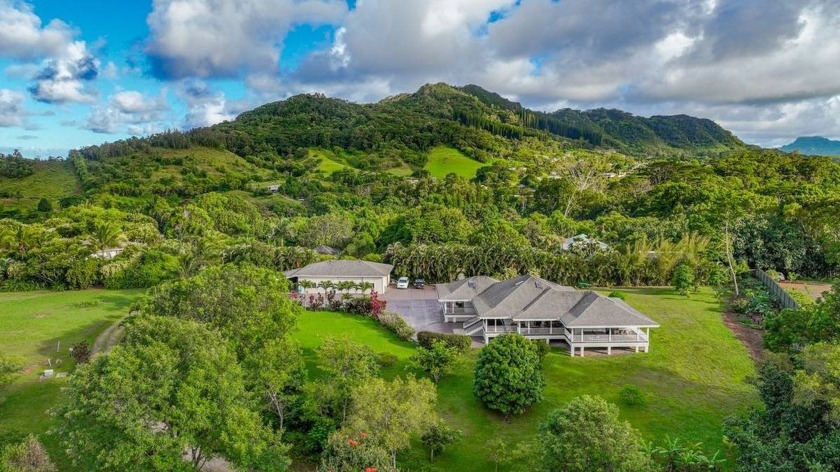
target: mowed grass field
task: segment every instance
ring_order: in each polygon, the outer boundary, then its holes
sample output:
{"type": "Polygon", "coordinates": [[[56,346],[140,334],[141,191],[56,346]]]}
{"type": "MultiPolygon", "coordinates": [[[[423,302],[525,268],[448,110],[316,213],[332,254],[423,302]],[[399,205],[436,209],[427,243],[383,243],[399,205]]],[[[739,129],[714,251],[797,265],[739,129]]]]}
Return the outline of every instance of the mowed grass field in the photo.
{"type": "Polygon", "coordinates": [[[472,159],[455,149],[447,147],[435,147],[429,153],[428,162],[424,167],[433,177],[442,178],[451,173],[469,179],[474,178],[478,169],[487,165],[472,159]]]}
{"type": "MultiPolygon", "coordinates": [[[[452,446],[432,464],[428,464],[428,454],[419,444],[411,450],[400,454],[399,460],[408,470],[494,470],[486,445],[491,439],[502,438],[512,447],[535,436],[539,425],[552,410],[583,394],[599,395],[620,406],[622,417],[640,430],[645,439],[661,443],[665,435],[676,436],[687,442],[702,442],[706,452],[723,451],[722,422],[726,416],[744,410],[758,401],[754,388],[747,383],[747,378],[755,373],[754,365],[744,347],[722,323],[720,305],[711,290],[705,289],[687,299],[666,288],[625,289],[627,302],[661,324],[660,328],[652,330],[651,353],[570,358],[566,349],[553,349],[543,361],[546,382],[545,399],[523,415],[507,419],[485,408],[472,393],[473,373],[478,350],[471,351],[452,375],[442,380],[438,386],[438,412],[447,422],[464,433],[463,440],[452,446]],[[647,406],[627,407],[620,404],[618,393],[623,385],[635,384],[646,394],[647,406]]],[[[311,372],[317,376],[315,349],[329,336],[346,336],[370,346],[377,352],[387,351],[396,355],[400,362],[382,373],[386,378],[411,373],[421,375],[407,366],[414,349],[412,344],[402,342],[371,320],[357,316],[323,312],[306,312],[301,316],[296,336],[303,346],[311,372]]],[[[498,470],[525,470],[503,465],[498,470]]]]}
{"type": "Polygon", "coordinates": [[[57,402],[66,381],[62,379],[37,380],[41,372],[49,368],[48,358],[52,363],[56,372],[67,372],[74,367],[67,348],[84,339],[92,346],[96,337],[109,326],[126,315],[130,307],[142,294],[142,290],[85,290],[72,292],[42,292],[0,293],[0,351],[14,358],[22,367],[21,372],[3,394],[6,400],[0,403],[0,435],[36,433],[40,435],[55,460],[62,461],[54,439],[44,434],[53,422],[47,411],[57,402]]]}
{"type": "Polygon", "coordinates": [[[26,177],[13,179],[0,176],[0,189],[13,195],[18,193],[20,197],[0,197],[0,203],[4,207],[25,210],[35,209],[42,198],[47,198],[52,204],[54,208],[58,207],[59,199],[81,193],[81,185],[69,161],[35,161],[35,172],[31,175],[26,177]]]}

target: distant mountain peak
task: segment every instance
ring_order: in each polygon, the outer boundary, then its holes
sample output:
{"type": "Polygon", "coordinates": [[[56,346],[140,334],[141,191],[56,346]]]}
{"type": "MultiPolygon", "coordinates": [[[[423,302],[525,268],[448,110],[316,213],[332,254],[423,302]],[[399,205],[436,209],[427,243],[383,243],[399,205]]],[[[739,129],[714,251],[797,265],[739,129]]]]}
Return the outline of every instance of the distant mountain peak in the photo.
{"type": "Polygon", "coordinates": [[[797,138],[794,142],[779,148],[783,151],[788,152],[792,152],[796,151],[802,154],[807,155],[840,156],[840,141],[833,140],[820,136],[806,136],[797,138]]]}

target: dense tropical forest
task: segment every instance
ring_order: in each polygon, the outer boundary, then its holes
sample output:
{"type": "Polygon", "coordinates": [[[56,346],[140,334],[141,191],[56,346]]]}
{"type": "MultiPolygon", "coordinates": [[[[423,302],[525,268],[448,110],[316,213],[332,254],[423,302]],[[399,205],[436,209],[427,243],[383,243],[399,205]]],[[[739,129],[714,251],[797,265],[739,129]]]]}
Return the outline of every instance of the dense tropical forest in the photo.
{"type": "MultiPolygon", "coordinates": [[[[420,440],[434,458],[463,435],[438,418],[434,384],[465,354],[454,339],[427,340],[410,363],[424,378],[393,374],[396,360],[339,336],[314,349],[302,350],[293,334],[302,308],[288,297],[289,286],[277,273],[329,257],[314,251],[320,245],[337,249],[342,257],[391,263],[396,276],[422,277],[433,284],[479,273],[505,279],[528,272],[570,286],[639,287],[677,285],[686,295],[712,285],[725,303],[746,310],[760,295],[750,283],[749,270],[761,269],[795,279],[830,280],[840,274],[840,164],[829,158],[750,147],[711,121],[684,116],[639,117],[616,110],[536,112],[475,86],[435,84],[373,104],[356,104],[319,95],[303,95],[268,104],[213,127],[166,133],[73,150],[66,160],[30,161],[16,153],[0,156],[0,291],[150,289],[135,307],[121,344],[73,373],[64,402],[54,409],[66,462],[79,470],[200,470],[213,457],[222,457],[242,470],[286,470],[293,461],[326,470],[397,470],[404,452],[420,440]],[[404,421],[386,421],[394,413],[404,421]]],[[[737,452],[725,467],[743,470],[837,470],[840,439],[836,370],[840,312],[836,294],[801,309],[760,312],[768,348],[778,352],[761,363],[757,385],[760,402],[752,412],[726,420],[726,436],[737,452]]],[[[610,403],[583,396],[542,422],[538,451],[520,451],[520,457],[542,457],[540,463],[506,464],[526,470],[710,470],[722,467],[711,450],[644,443],[610,403]],[[592,449],[604,451],[596,463],[578,461],[571,449],[574,418],[585,419],[587,411],[600,411],[613,438],[592,449]],[[693,454],[696,460],[679,463],[679,453],[693,454]]],[[[490,344],[476,359],[476,386],[494,359],[515,358],[524,372],[539,371],[543,348],[516,340],[490,344]]],[[[529,386],[512,405],[486,406],[511,416],[540,401],[542,384],[529,386]]],[[[402,326],[379,311],[374,294],[366,306],[345,308],[370,315],[401,337],[402,326]]],[[[6,455],[39,447],[19,438],[6,455]]],[[[0,353],[0,369],[12,370],[11,353],[0,353]]]]}

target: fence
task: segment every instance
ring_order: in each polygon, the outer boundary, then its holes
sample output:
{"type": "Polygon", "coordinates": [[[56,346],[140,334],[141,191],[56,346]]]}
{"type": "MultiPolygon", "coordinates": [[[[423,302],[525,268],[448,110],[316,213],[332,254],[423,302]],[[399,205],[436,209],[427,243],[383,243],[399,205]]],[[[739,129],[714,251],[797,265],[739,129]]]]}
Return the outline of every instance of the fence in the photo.
{"type": "Polygon", "coordinates": [[[759,269],[752,270],[756,278],[760,280],[768,289],[771,294],[778,299],[783,307],[797,310],[801,308],[800,304],[792,297],[771,277],[765,272],[759,269]]]}

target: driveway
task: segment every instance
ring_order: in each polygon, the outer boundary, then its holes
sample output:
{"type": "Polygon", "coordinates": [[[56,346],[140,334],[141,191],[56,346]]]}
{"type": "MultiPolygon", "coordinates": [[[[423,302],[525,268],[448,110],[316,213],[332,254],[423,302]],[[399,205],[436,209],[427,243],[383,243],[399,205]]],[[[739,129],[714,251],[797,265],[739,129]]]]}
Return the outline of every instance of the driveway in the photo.
{"type": "Polygon", "coordinates": [[[437,299],[437,292],[434,286],[426,286],[422,290],[413,288],[401,289],[391,286],[382,298],[387,301],[387,309],[399,314],[417,331],[430,331],[442,333],[453,333],[453,329],[462,327],[460,323],[444,323],[440,305],[437,299]]]}

